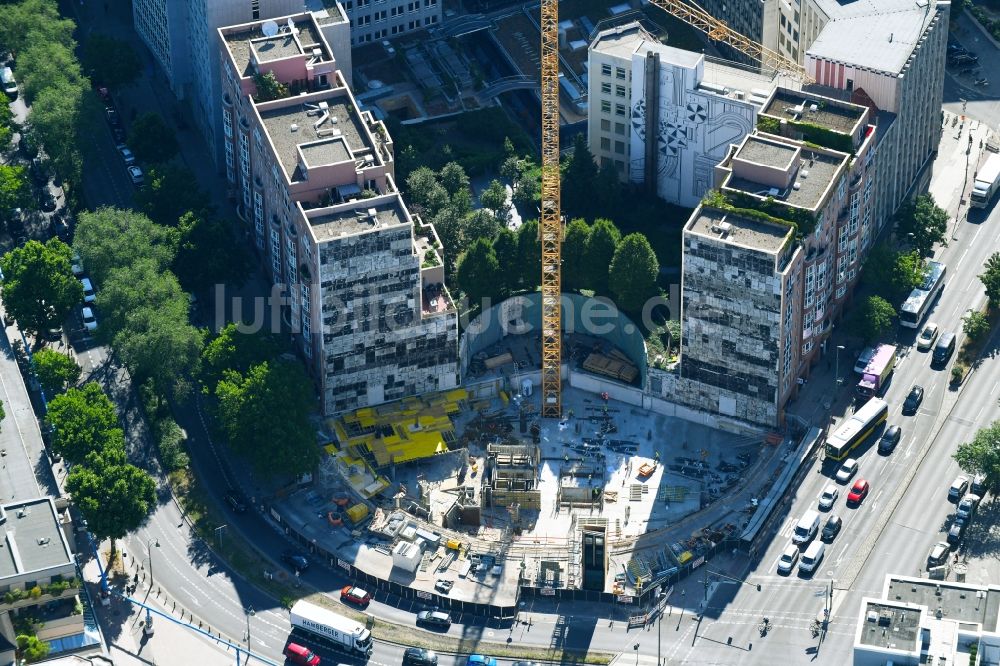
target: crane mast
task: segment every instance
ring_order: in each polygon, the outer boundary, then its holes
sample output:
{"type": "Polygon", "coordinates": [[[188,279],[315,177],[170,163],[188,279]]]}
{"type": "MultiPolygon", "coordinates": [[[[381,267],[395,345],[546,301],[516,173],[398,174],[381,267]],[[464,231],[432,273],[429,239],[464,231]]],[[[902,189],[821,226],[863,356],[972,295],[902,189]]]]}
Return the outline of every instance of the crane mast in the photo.
{"type": "Polygon", "coordinates": [[[560,149],[558,0],[542,0],[541,9],[541,116],[542,120],[541,143],[542,148],[541,205],[539,228],[542,264],[541,282],[542,316],[542,398],[541,413],[543,418],[560,418],[562,414],[561,403],[561,343],[562,339],[561,286],[561,253],[562,223],[560,205],[560,149]]]}
{"type": "MultiPolygon", "coordinates": [[[[542,264],[541,270],[542,312],[542,399],[541,414],[543,418],[561,418],[561,353],[562,331],[561,292],[561,257],[562,223],[560,201],[560,152],[558,0],[541,0],[541,147],[542,157],[540,236],[542,264]]],[[[798,63],[753,41],[728,27],[725,23],[697,6],[681,0],[650,0],[651,4],[703,32],[711,39],[728,45],[759,62],[761,66],[773,68],[804,82],[811,82],[808,72],[798,63]]]]}

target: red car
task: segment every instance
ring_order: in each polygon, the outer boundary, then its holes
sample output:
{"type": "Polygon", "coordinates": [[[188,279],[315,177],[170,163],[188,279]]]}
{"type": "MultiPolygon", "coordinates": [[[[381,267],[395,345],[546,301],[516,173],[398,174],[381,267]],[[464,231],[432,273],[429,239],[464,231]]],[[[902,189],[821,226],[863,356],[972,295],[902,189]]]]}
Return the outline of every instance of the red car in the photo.
{"type": "Polygon", "coordinates": [[[870,486],[867,480],[863,479],[858,479],[852,487],[847,497],[847,504],[860,504],[870,491],[870,486]]]}
{"type": "Polygon", "coordinates": [[[343,602],[349,602],[365,608],[371,601],[371,595],[366,591],[360,588],[352,586],[347,586],[342,589],[340,597],[343,602]]]}

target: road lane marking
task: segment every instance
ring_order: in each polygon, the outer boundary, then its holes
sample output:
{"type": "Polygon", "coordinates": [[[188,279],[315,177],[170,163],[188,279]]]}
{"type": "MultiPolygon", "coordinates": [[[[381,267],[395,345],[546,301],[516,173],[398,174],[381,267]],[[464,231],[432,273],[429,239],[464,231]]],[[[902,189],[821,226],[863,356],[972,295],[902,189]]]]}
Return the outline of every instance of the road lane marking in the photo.
{"type": "Polygon", "coordinates": [[[980,417],[985,409],[985,406],[984,406],[980,408],[980,409],[977,413],[976,418],[975,416],[974,422],[978,422],[980,417]]]}
{"type": "Polygon", "coordinates": [[[965,258],[969,251],[968,247],[963,253],[956,265],[956,270],[960,267],[965,258]]]}
{"type": "Polygon", "coordinates": [[[850,542],[846,542],[840,552],[840,553],[835,563],[836,566],[839,566],[843,559],[849,546],[850,546],[850,542]]]}
{"type": "Polygon", "coordinates": [[[965,291],[969,292],[973,291],[973,289],[976,283],[979,279],[978,276],[971,279],[970,282],[965,291]]]}
{"type": "Polygon", "coordinates": [[[996,391],[1000,383],[996,383],[991,390],[989,395],[992,397],[996,391]]]}

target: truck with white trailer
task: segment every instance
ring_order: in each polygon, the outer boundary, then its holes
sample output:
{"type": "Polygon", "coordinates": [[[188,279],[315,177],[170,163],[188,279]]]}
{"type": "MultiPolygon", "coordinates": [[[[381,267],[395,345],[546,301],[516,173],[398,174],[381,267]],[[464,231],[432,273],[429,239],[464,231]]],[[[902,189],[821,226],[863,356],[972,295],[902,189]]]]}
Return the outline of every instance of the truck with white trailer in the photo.
{"type": "Polygon", "coordinates": [[[1000,154],[993,153],[976,174],[971,195],[971,201],[970,206],[974,208],[986,208],[1000,185],[1000,154]]]}
{"type": "Polygon", "coordinates": [[[320,639],[326,643],[353,655],[367,659],[372,654],[373,642],[370,630],[360,623],[335,612],[300,599],[290,609],[290,621],[292,626],[320,639]]]}

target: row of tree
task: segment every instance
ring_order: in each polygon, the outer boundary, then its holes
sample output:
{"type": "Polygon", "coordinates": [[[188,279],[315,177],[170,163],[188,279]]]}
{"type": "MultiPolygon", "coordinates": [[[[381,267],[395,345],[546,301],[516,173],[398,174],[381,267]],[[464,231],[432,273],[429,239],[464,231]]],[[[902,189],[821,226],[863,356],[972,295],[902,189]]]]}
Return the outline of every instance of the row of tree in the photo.
{"type": "MultiPolygon", "coordinates": [[[[632,313],[640,312],[647,300],[659,293],[656,284],[659,265],[652,248],[644,235],[635,233],[623,237],[613,222],[600,218],[591,226],[581,219],[575,219],[566,227],[562,251],[562,286],[564,290],[588,290],[603,296],[611,296],[622,310],[632,313]]],[[[534,220],[523,224],[516,234],[505,228],[492,241],[480,237],[460,259],[457,273],[458,283],[473,305],[477,305],[487,298],[497,301],[517,291],[534,290],[540,283],[541,248],[538,239],[538,223],[534,220]]]]}

